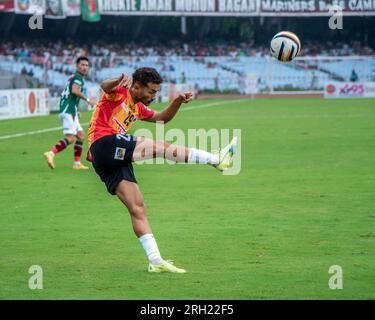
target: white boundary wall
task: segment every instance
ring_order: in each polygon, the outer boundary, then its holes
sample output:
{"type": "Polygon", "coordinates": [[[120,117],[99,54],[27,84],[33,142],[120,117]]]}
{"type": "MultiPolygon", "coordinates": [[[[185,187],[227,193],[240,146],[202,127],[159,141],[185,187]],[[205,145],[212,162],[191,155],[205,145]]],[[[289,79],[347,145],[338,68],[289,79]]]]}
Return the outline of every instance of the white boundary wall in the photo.
{"type": "Polygon", "coordinates": [[[49,89],[15,89],[13,90],[0,90],[0,119],[8,119],[30,117],[36,116],[49,115],[49,108],[48,104],[49,100],[49,89]]]}

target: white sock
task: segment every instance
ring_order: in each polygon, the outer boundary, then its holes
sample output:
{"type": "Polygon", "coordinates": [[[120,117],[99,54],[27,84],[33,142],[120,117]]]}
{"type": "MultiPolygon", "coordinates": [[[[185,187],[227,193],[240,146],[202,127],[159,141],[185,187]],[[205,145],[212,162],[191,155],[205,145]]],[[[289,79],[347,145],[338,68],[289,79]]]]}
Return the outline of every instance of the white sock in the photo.
{"type": "Polygon", "coordinates": [[[74,163],[72,164],[76,165],[80,165],[81,164],[80,161],[74,161],[74,163]]]}
{"type": "Polygon", "coordinates": [[[219,155],[217,155],[201,150],[193,148],[190,148],[188,158],[188,163],[192,163],[207,164],[215,165],[219,163],[219,155]]]}
{"type": "Polygon", "coordinates": [[[51,151],[49,151],[49,154],[53,157],[56,155],[51,151]]]}
{"type": "Polygon", "coordinates": [[[139,239],[145,251],[150,263],[155,264],[161,264],[163,260],[161,257],[156,241],[153,235],[154,234],[146,234],[140,237],[139,238],[139,239]]]}

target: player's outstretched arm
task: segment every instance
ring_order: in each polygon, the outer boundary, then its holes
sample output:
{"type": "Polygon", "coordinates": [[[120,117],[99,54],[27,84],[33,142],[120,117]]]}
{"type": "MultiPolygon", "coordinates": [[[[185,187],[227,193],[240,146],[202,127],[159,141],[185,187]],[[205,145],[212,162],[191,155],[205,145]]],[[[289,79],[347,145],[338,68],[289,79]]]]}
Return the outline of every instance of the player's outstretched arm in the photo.
{"type": "Polygon", "coordinates": [[[84,96],[79,85],[75,84],[73,84],[72,89],[72,93],[81,99],[85,100],[86,102],[92,106],[93,106],[97,103],[93,100],[89,99],[89,98],[84,96]]]}
{"type": "Polygon", "coordinates": [[[193,98],[193,94],[190,92],[186,92],[184,93],[180,93],[178,97],[173,100],[170,105],[160,112],[155,112],[155,114],[150,118],[145,121],[148,121],[154,122],[158,121],[162,121],[166,123],[173,119],[182,104],[190,102],[193,98]]]}
{"type": "Polygon", "coordinates": [[[100,86],[105,93],[111,93],[115,88],[119,86],[123,86],[129,88],[131,84],[132,80],[132,79],[124,74],[121,74],[118,78],[108,79],[102,81],[100,86]]]}

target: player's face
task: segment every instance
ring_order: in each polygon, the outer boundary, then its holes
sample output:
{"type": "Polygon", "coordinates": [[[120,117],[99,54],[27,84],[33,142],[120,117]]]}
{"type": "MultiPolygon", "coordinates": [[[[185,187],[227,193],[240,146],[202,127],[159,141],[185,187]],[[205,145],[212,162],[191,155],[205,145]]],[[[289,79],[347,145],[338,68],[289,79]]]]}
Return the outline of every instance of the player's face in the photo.
{"type": "Polygon", "coordinates": [[[147,106],[151,104],[155,99],[157,94],[160,90],[160,84],[150,83],[148,83],[147,86],[143,86],[139,85],[138,92],[138,100],[147,106]]]}
{"type": "Polygon", "coordinates": [[[81,60],[77,65],[77,70],[80,74],[85,75],[87,75],[89,68],[89,62],[84,60],[81,60]]]}

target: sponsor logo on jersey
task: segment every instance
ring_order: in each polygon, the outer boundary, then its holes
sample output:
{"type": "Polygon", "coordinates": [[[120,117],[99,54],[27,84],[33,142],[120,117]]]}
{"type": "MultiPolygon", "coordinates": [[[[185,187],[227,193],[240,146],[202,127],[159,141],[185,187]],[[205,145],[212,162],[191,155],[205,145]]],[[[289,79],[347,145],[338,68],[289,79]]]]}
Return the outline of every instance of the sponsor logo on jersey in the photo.
{"type": "Polygon", "coordinates": [[[115,117],[114,116],[113,120],[117,125],[119,129],[120,133],[124,134],[125,132],[126,134],[126,129],[120,121],[115,117]]]}

